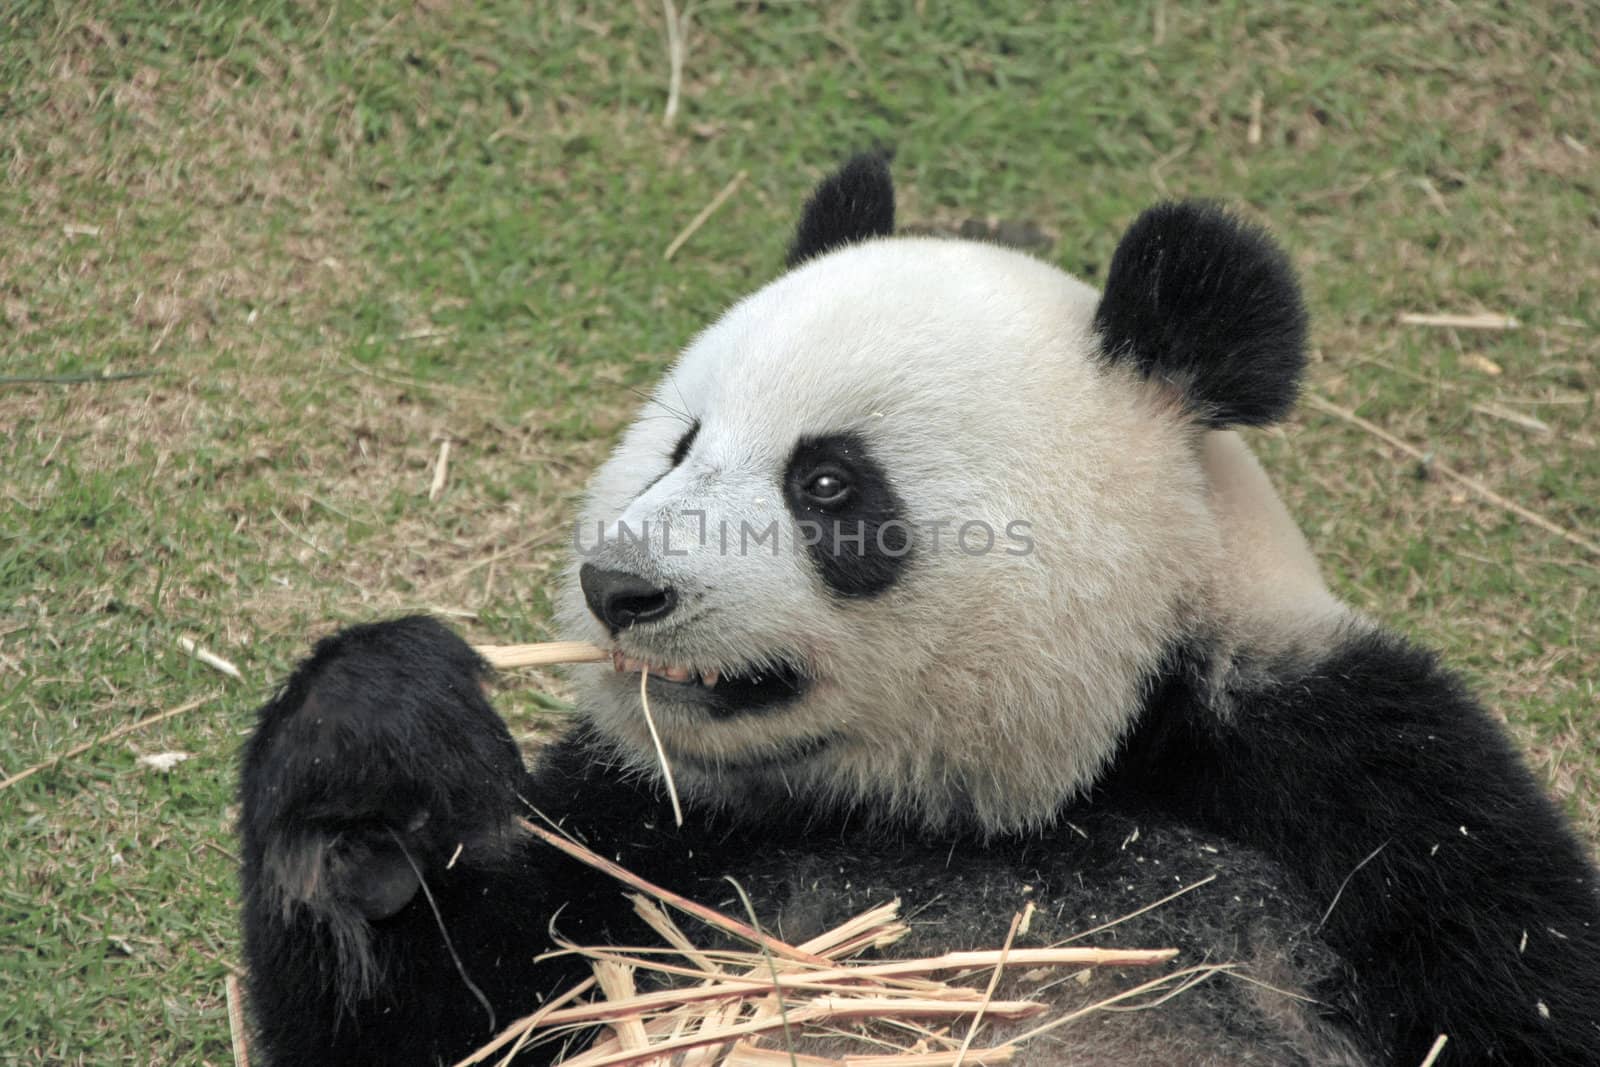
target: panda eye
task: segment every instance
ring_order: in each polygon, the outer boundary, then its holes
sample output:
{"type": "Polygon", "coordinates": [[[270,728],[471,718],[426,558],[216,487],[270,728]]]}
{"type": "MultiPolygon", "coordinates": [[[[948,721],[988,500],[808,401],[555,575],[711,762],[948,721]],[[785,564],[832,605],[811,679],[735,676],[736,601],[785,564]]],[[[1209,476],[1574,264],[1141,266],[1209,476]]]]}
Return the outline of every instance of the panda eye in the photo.
{"type": "Polygon", "coordinates": [[[802,491],[808,502],[816,506],[826,508],[837,507],[848,501],[852,493],[852,488],[845,471],[838,467],[828,466],[814,471],[804,484],[802,491]]]}
{"type": "Polygon", "coordinates": [[[700,428],[700,421],[696,419],[675,445],[670,455],[671,466],[675,468],[684,460],[693,444],[700,428]]]}

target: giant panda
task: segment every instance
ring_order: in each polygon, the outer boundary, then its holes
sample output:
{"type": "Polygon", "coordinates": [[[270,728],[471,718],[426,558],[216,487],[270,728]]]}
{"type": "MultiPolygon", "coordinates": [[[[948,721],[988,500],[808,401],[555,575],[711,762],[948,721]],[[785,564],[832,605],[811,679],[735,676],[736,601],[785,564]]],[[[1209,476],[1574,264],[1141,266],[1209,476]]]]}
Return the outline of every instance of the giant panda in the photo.
{"type": "MultiPolygon", "coordinates": [[[[1166,203],[1141,215],[1120,239],[1102,293],[1023,253],[980,242],[894,236],[894,193],[886,159],[864,154],[826,179],[805,204],[785,275],[738,303],[688,345],[590,485],[559,610],[565,634],[612,650],[613,662],[577,667],[581,722],[529,769],[485,694],[488,668],[456,634],[425,616],[355,626],[322,641],[261,710],[241,770],[242,929],[258,1056],[271,1064],[451,1063],[585,972],[573,957],[539,958],[557,935],[585,944],[646,941],[618,886],[513,826],[534,812],[642,876],[737,914],[736,879],[765,927],[795,943],[894,896],[916,917],[904,954],[999,945],[1018,906],[1036,904],[1026,943],[1053,943],[1201,881],[1199,888],[1100,933],[1095,944],[1181,948],[1184,959],[1240,965],[1144,1013],[1099,1013],[1021,1046],[1022,1063],[1418,1065],[1447,1034],[1439,1064],[1600,1063],[1600,898],[1587,854],[1489,715],[1434,657],[1345,607],[1326,590],[1301,536],[1231,427],[1271,424],[1291,410],[1304,360],[1305,312],[1287,259],[1263,233],[1209,204],[1166,203]],[[675,826],[640,703],[640,671],[686,814],[675,826]]],[[[1104,996],[1103,976],[1038,992],[1058,1005],[1104,996]]]]}

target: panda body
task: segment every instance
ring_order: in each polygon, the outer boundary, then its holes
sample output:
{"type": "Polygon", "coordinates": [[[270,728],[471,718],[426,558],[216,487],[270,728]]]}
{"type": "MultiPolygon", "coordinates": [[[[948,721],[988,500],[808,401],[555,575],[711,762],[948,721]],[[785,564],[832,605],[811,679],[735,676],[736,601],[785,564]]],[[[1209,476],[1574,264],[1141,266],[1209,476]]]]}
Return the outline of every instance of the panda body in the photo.
{"type": "MultiPolygon", "coordinates": [[[[271,1063],[452,1062],[584,972],[571,958],[536,959],[556,928],[572,941],[634,943],[646,936],[614,885],[512,828],[531,809],[647,878],[735,912],[734,878],[775,934],[797,943],[893,896],[917,916],[907,953],[998,946],[1013,910],[1034,902],[1033,944],[1068,938],[1184,889],[1183,894],[1095,936],[1095,944],[1181,948],[1185,962],[1239,965],[1144,1013],[1099,1013],[1022,1045],[1022,1063],[1414,1064],[1446,1033],[1449,1063],[1592,1063],[1600,1046],[1600,910],[1589,860],[1492,721],[1431,657],[1351,613],[1326,591],[1304,541],[1231,426],[1273,422],[1291,407],[1303,358],[1304,318],[1291,271],[1265,237],[1208,207],[1168,205],[1141,216],[1120,244],[1103,295],[1024,255],[972,242],[892,238],[892,190],[883,160],[859,156],[821,186],[805,209],[788,272],[696,337],[591,484],[560,609],[564,631],[615,650],[615,662],[578,669],[584,723],[529,771],[481,691],[482,666],[460,639],[426,618],[355,627],[323,642],[262,712],[242,774],[243,924],[257,1031],[271,1063]],[[675,827],[639,702],[640,669],[687,816],[675,827]]],[[[1071,1010],[1139,980],[1127,974],[1011,991],[1071,1010]]]]}

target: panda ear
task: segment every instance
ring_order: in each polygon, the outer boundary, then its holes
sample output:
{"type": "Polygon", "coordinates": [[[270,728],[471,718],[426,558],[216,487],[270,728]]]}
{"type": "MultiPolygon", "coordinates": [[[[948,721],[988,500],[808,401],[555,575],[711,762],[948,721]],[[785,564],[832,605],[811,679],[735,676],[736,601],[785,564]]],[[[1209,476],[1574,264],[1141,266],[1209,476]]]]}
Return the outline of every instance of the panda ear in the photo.
{"type": "Polygon", "coordinates": [[[792,268],[812,258],[865,239],[892,234],[894,226],[894,191],[889,165],[893,153],[882,149],[855,155],[817,187],[805,204],[796,234],[788,252],[787,265],[792,268]]]}
{"type": "Polygon", "coordinates": [[[1134,366],[1143,377],[1170,384],[1180,391],[1189,410],[1200,421],[1212,427],[1271,424],[1285,416],[1294,405],[1305,360],[1306,316],[1299,287],[1286,256],[1262,231],[1207,203],[1186,202],[1157,205],[1143,213],[1123,236],[1113,258],[1103,296],[1094,317],[1105,360],[1134,366]]]}

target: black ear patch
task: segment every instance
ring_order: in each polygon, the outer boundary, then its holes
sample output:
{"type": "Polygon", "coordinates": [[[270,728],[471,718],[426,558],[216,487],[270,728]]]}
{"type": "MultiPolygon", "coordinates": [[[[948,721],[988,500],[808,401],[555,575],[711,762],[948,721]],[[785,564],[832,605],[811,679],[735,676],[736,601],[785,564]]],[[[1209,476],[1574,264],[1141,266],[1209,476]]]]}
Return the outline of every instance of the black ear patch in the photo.
{"type": "Polygon", "coordinates": [[[1143,213],[1131,226],[1117,247],[1095,321],[1105,360],[1133,362],[1143,376],[1176,385],[1195,417],[1211,427],[1270,424],[1285,416],[1294,405],[1305,360],[1306,316],[1297,280],[1285,255],[1264,232],[1208,203],[1186,202],[1157,205],[1143,213]]]}
{"type": "Polygon", "coordinates": [[[787,265],[792,268],[810,259],[867,238],[892,234],[894,227],[894,191],[889,166],[891,155],[884,150],[855,155],[819,185],[805,204],[795,237],[787,255],[787,265]]]}

